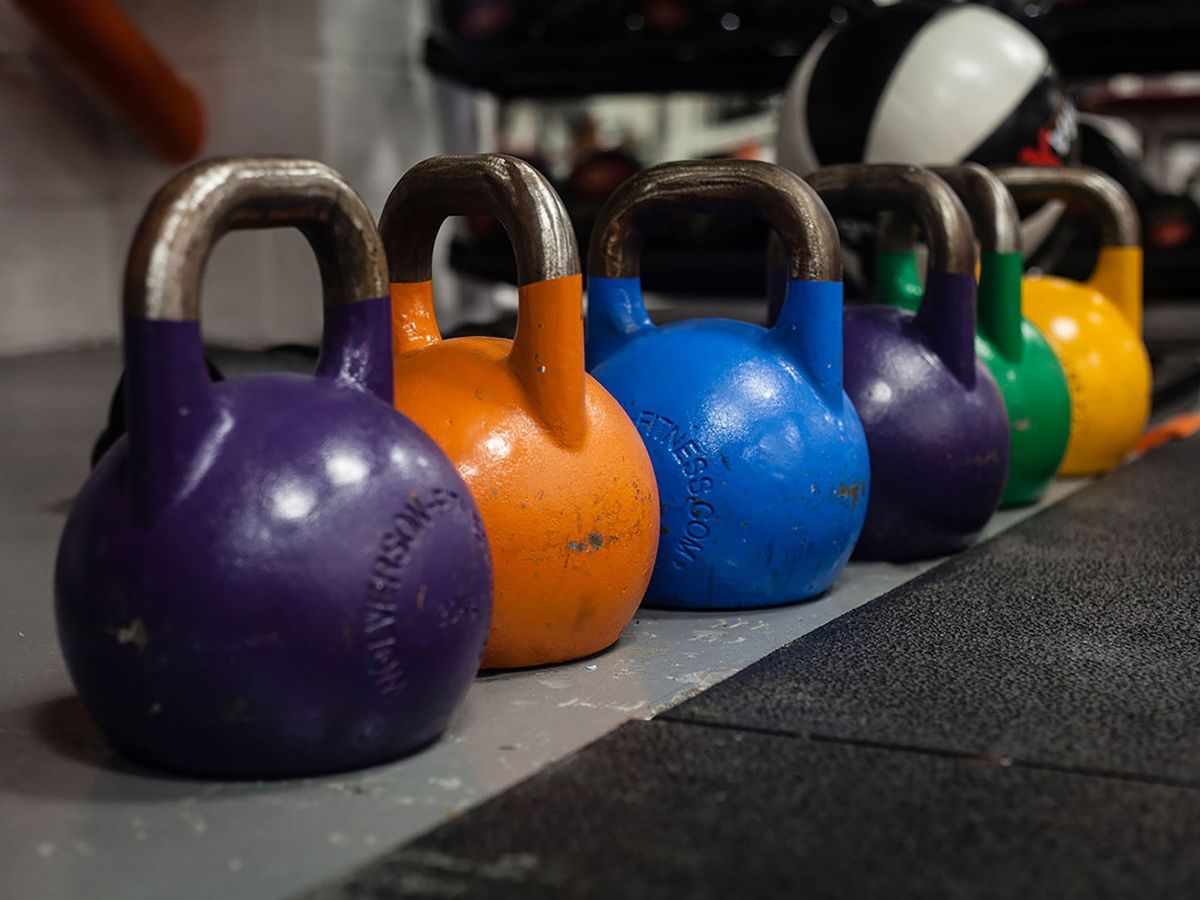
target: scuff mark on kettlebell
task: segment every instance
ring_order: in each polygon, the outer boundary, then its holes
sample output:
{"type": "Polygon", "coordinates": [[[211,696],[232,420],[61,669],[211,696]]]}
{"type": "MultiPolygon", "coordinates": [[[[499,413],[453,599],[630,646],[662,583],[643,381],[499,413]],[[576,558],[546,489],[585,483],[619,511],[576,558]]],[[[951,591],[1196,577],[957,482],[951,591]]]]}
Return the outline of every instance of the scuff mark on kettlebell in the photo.
{"type": "Polygon", "coordinates": [[[857,504],[863,487],[863,482],[859,481],[848,485],[842,484],[835,492],[835,496],[839,498],[850,498],[852,506],[857,504]]]}
{"type": "Polygon", "coordinates": [[[569,541],[567,545],[569,551],[573,553],[582,553],[602,549],[606,544],[618,542],[620,538],[616,535],[604,535],[599,532],[590,532],[585,539],[569,541]]]}
{"type": "Polygon", "coordinates": [[[149,642],[149,637],[143,621],[138,616],[127,626],[119,627],[116,633],[117,642],[122,645],[132,643],[141,651],[145,650],[149,642]]]}

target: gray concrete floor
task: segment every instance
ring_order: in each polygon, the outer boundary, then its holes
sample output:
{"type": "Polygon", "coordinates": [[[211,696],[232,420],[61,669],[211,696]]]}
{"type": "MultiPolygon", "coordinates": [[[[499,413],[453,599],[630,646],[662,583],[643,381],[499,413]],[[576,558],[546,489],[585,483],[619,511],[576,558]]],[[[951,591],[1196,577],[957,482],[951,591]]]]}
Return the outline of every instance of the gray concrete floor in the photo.
{"type": "MultiPolygon", "coordinates": [[[[770,651],[915,576],[931,565],[851,564],[830,594],[814,602],[744,615],[642,611],[615,647],[597,657],[563,666],[485,676],[477,680],[443,740],[413,758],[359,773],[280,783],[222,783],[182,779],[139,768],[112,754],[76,700],[58,649],[52,613],[52,571],[58,536],[73,493],[87,476],[89,448],[104,420],[119,364],[116,350],[110,349],[0,361],[0,552],[0,857],[0,895],[17,898],[272,898],[285,896],[327,880],[504,789],[631,718],[647,718],[737,671],[770,651]]],[[[221,359],[230,373],[263,368],[262,358],[238,356],[221,359]]],[[[987,532],[996,533],[1037,510],[995,516],[987,532]]],[[[1081,486],[1076,482],[1059,482],[1048,497],[1051,503],[1081,486]]]]}

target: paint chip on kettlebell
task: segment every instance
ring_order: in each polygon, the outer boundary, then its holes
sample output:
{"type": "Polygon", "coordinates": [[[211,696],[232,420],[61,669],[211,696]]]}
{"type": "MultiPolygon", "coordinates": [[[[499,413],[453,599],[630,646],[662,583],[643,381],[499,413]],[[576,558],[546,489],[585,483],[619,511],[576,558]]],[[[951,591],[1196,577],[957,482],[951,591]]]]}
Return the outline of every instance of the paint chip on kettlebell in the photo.
{"type": "Polygon", "coordinates": [[[118,628],[116,637],[118,644],[134,644],[140,650],[144,651],[150,641],[143,621],[140,617],[134,619],[129,625],[118,628]]]}

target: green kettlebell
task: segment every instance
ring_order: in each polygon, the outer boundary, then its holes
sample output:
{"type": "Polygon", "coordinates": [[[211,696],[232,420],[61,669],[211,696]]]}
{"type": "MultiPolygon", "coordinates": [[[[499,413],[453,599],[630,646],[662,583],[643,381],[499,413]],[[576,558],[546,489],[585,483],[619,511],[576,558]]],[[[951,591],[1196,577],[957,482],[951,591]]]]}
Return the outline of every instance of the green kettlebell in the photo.
{"type": "MultiPolygon", "coordinates": [[[[1024,262],[1020,249],[1019,218],[1013,199],[999,179],[988,170],[975,164],[933,168],[952,187],[970,212],[981,249],[977,300],[976,355],[983,360],[999,385],[1007,411],[1011,440],[1009,470],[1000,506],[1011,507],[1037,502],[1055,475],[1064,456],[1070,432],[1071,406],[1063,368],[1042,333],[1022,314],[1022,282],[1024,262]]],[[[912,225],[891,217],[885,222],[877,257],[877,293],[881,302],[915,311],[923,293],[913,242],[912,225]]]]}

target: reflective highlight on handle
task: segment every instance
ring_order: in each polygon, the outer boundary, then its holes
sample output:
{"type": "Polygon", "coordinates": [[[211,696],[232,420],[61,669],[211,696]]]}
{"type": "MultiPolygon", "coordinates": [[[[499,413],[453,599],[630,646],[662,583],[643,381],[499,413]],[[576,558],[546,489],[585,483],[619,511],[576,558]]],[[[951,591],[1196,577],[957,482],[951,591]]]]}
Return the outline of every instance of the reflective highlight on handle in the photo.
{"type": "Polygon", "coordinates": [[[415,282],[395,282],[390,285],[390,289],[393,355],[397,358],[406,353],[425,347],[442,340],[434,306],[432,281],[426,280],[415,282]]]}

